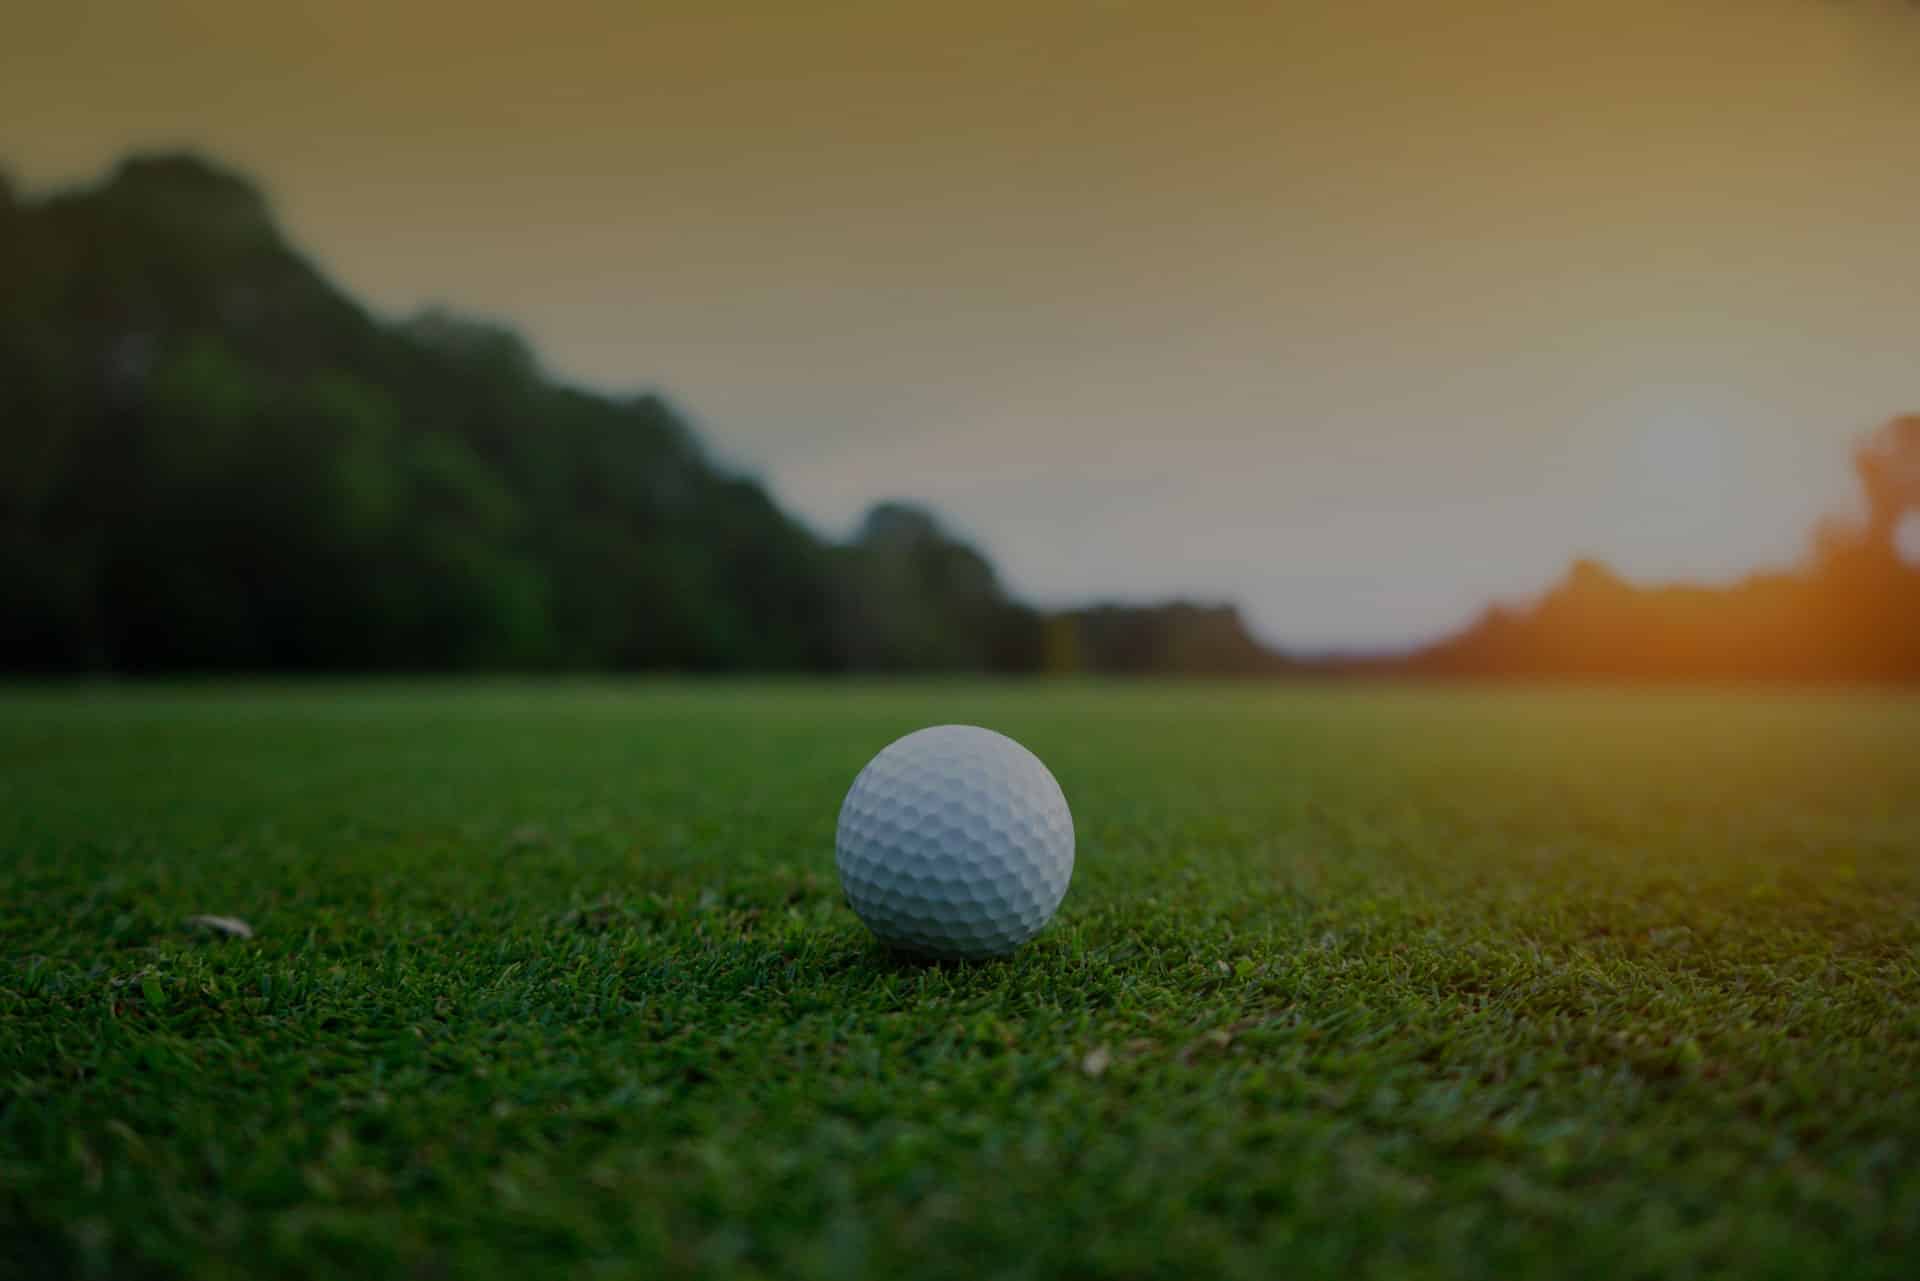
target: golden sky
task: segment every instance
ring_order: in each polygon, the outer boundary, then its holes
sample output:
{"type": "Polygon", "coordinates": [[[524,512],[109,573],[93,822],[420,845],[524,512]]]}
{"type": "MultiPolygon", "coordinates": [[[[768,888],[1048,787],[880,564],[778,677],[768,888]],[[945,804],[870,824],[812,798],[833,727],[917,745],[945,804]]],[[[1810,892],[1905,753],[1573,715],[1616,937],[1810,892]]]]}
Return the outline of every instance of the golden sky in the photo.
{"type": "Polygon", "coordinates": [[[192,144],[260,179],[297,240],[356,294],[396,313],[435,300],[512,320],[559,373],[607,388],[659,387],[697,418],[710,442],[831,533],[879,496],[925,498],[983,541],[1016,588],[1046,601],[1186,592],[1241,600],[1264,635],[1292,645],[1385,644],[1455,625],[1490,597],[1525,595],[1586,552],[1642,577],[1717,577],[1794,558],[1814,517],[1847,499],[1846,443],[1892,412],[1920,409],[1920,9],[1901,0],[1633,0],[1184,4],[1089,0],[928,4],[548,0],[515,7],[343,1],[298,14],[254,0],[63,0],[8,17],[0,47],[0,163],[29,188],[93,178],[128,148],[192,144]]]}

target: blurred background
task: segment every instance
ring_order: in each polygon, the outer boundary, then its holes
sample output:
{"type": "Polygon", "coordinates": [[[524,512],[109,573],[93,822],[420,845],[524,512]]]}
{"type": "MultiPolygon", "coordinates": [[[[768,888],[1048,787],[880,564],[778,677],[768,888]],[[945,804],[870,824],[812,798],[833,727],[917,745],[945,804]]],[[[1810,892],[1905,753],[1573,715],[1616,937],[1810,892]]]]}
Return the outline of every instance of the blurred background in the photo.
{"type": "Polygon", "coordinates": [[[944,5],[556,1],[483,18],[466,5],[348,1],[304,14],[230,0],[75,1],[10,17],[0,68],[0,669],[19,674],[446,669],[1327,673],[1891,681],[1920,675],[1920,8],[1904,0],[1180,5],[1072,0],[944,5]]]}

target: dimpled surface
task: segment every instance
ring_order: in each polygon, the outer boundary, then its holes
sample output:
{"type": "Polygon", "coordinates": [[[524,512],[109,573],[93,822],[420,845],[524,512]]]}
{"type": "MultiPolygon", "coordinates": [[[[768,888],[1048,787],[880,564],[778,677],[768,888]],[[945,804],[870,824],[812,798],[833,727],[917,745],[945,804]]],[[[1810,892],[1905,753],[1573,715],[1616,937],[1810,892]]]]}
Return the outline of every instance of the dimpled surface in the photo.
{"type": "Polygon", "coordinates": [[[857,776],[840,810],[836,843],[838,869],[848,904],[881,940],[905,950],[942,958],[976,958],[1004,954],[1037,934],[1054,914],[1067,888],[1073,868],[1074,836],[1070,811],[1056,780],[1038,758],[1008,737],[974,726],[942,725],[914,732],[885,747],[857,776]]]}

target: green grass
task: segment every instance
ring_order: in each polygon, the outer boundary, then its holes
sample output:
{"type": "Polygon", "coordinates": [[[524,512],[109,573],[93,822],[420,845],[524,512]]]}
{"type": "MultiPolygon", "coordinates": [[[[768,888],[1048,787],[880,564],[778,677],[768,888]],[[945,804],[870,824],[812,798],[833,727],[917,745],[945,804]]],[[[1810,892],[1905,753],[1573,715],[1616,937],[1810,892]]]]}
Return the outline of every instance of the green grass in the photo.
{"type": "Polygon", "coordinates": [[[185,1276],[1380,1277],[1920,1277],[1920,700],[1882,696],[1135,686],[628,684],[0,693],[0,1273],[185,1276]],[[1079,867],[1058,921],[1008,962],[909,964],[878,950],[840,901],[831,858],[838,801],[863,760],[902,731],[951,719],[1009,731],[1051,763],[1076,812],[1079,867]],[[196,912],[243,916],[258,937],[231,941],[182,926],[196,912]]]}

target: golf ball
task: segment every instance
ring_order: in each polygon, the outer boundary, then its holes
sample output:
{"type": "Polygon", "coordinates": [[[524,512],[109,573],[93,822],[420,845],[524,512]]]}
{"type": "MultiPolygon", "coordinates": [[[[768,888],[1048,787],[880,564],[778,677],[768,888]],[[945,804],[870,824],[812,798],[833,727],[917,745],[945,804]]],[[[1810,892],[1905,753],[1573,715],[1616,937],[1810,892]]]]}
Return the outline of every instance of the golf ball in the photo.
{"type": "Polygon", "coordinates": [[[1068,886],[1074,861],[1074,832],[1068,805],[1054,777],[1037,757],[1009,737],[970,725],[941,725],[911,733],[882,749],[854,780],[839,813],[836,846],[838,870],[848,904],[879,939],[900,949],[938,958],[978,958],[1004,954],[1038,933],[1053,916],[1068,886]]]}

